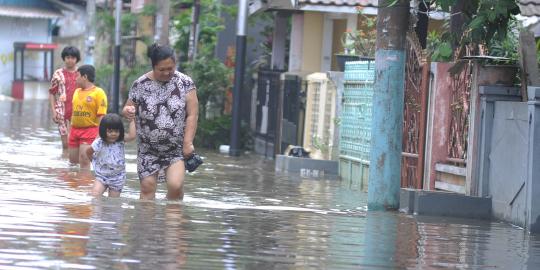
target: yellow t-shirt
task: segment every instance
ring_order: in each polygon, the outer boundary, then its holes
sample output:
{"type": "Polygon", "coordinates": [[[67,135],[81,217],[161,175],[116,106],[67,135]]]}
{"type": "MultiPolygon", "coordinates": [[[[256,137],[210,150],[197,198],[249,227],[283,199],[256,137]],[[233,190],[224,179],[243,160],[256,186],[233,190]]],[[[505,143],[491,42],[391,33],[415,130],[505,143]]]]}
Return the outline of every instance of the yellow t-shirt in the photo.
{"type": "Polygon", "coordinates": [[[95,87],[88,90],[83,90],[80,88],[76,89],[72,99],[73,107],[73,111],[71,119],[71,123],[72,127],[79,128],[94,127],[100,125],[97,121],[97,117],[106,114],[107,110],[107,97],[103,89],[95,87]]]}

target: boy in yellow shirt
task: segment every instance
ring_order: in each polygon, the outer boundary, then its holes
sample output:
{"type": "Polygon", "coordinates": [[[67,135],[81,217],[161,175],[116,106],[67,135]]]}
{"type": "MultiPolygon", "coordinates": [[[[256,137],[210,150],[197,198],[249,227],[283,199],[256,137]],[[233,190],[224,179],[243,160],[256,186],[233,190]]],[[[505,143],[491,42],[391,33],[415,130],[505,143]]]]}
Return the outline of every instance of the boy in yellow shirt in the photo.
{"type": "Polygon", "coordinates": [[[69,155],[69,161],[74,164],[80,163],[80,168],[86,169],[90,169],[90,161],[86,155],[86,151],[98,135],[99,131],[99,124],[104,115],[107,113],[107,97],[104,90],[94,85],[95,75],[95,68],[91,65],[84,65],[78,68],[76,82],[78,87],[75,91],[73,97],[73,112],[71,118],[71,126],[68,143],[69,155]]]}

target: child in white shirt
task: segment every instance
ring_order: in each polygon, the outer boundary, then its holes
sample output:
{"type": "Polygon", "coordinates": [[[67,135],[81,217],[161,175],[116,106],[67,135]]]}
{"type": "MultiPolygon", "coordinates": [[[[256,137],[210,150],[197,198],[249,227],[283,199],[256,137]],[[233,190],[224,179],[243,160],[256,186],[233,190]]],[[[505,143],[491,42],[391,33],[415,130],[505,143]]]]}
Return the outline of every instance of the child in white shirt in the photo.
{"type": "Polygon", "coordinates": [[[121,117],[117,114],[111,113],[105,115],[101,121],[99,127],[99,137],[95,139],[91,146],[87,149],[86,153],[88,157],[92,162],[96,178],[92,190],[92,195],[97,196],[101,196],[108,188],[108,193],[109,197],[119,197],[126,180],[125,158],[124,147],[124,142],[129,142],[134,140],[136,136],[135,120],[130,120],[128,133],[124,134],[124,127],[121,117]]]}

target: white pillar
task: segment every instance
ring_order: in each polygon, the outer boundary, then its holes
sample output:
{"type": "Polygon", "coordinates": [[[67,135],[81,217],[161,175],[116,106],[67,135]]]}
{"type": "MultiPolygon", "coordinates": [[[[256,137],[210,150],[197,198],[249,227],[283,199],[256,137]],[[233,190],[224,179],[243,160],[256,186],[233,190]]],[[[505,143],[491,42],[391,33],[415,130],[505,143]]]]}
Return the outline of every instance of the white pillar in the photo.
{"type": "Polygon", "coordinates": [[[293,72],[296,71],[300,71],[302,67],[303,53],[304,19],[304,13],[296,13],[292,15],[292,24],[290,37],[289,66],[289,71],[293,72]]]}

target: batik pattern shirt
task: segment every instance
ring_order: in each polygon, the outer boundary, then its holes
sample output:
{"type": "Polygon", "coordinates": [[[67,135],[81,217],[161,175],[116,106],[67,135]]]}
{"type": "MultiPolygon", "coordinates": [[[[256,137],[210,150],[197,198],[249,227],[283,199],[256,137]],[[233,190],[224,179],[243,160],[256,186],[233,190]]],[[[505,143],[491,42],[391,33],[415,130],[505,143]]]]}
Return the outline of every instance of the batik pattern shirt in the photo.
{"type": "Polygon", "coordinates": [[[171,80],[167,82],[161,82],[150,79],[147,75],[143,75],[139,79],[135,81],[129,93],[129,100],[135,103],[136,111],[136,123],[138,143],[138,172],[141,179],[153,174],[162,169],[166,168],[173,163],[183,159],[183,147],[184,131],[186,124],[186,95],[191,91],[195,90],[195,85],[190,77],[180,72],[176,71],[171,80]]]}

